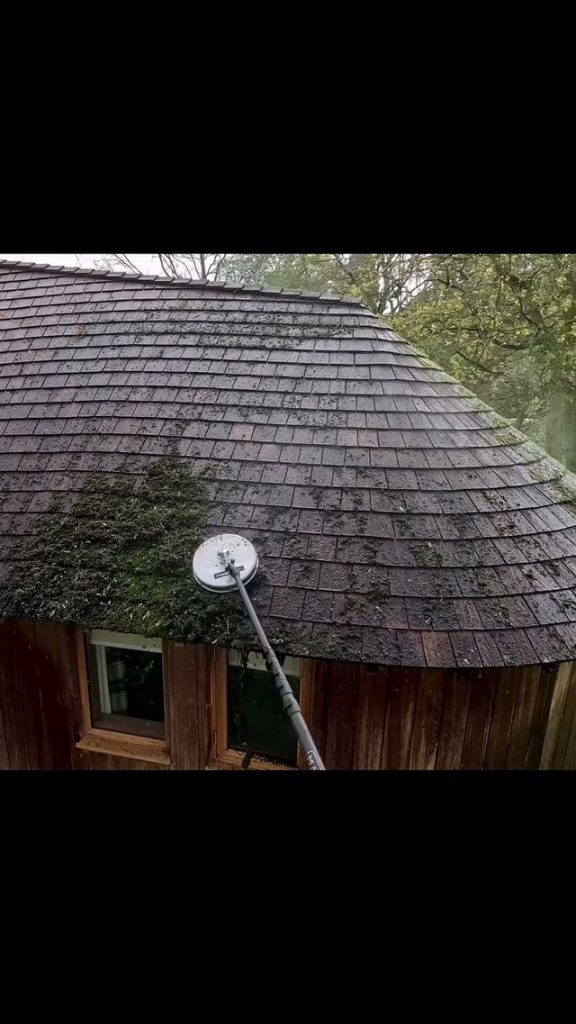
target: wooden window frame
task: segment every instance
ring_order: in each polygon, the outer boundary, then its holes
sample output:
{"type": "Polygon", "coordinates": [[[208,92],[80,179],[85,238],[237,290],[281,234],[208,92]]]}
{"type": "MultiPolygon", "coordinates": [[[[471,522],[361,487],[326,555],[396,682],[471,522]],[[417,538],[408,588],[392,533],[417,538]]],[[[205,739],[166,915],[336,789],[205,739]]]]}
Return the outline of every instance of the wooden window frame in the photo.
{"type": "MultiPolygon", "coordinates": [[[[246,766],[246,754],[228,746],[228,649],[218,648],[210,679],[211,695],[210,703],[211,715],[211,756],[207,767],[211,769],[238,770],[245,768],[252,770],[270,770],[294,772],[306,768],[304,755],[298,743],[296,765],[283,764],[261,755],[253,754],[246,766]]],[[[301,665],[300,686],[300,704],[305,716],[309,705],[310,683],[310,659],[300,658],[301,665]]]]}
{"type": "Polygon", "coordinates": [[[92,718],[90,698],[90,687],[86,648],[86,644],[89,634],[78,628],[75,632],[76,651],[78,670],[82,724],[82,736],[76,744],[77,748],[94,752],[167,765],[171,763],[168,740],[168,716],[166,712],[166,701],[167,695],[164,646],[162,644],[162,669],[165,710],[165,737],[161,739],[134,734],[117,732],[92,725],[92,718]]]}

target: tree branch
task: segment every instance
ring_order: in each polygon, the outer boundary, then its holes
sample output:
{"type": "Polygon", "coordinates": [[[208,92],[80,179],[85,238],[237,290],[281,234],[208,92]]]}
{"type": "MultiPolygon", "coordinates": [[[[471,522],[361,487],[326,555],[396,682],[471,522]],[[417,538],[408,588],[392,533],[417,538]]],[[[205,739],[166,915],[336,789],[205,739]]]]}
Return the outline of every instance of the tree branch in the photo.
{"type": "Polygon", "coordinates": [[[491,369],[484,365],[479,361],[469,356],[460,349],[455,349],[454,353],[459,356],[467,362],[488,375],[495,377],[499,377],[500,373],[491,369]]]}
{"type": "Polygon", "coordinates": [[[159,260],[164,273],[168,276],[178,277],[176,270],[171,254],[158,254],[159,260]]]}

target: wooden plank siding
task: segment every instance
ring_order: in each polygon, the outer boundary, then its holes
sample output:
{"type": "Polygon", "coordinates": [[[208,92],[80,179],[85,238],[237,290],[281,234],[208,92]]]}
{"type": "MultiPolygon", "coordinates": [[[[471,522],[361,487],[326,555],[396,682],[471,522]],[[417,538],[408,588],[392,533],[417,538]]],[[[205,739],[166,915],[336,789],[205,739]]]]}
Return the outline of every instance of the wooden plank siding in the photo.
{"type": "Polygon", "coordinates": [[[328,691],[326,736],[325,741],[325,761],[344,769],[352,769],[354,762],[354,745],[359,696],[359,690],[365,683],[365,666],[337,662],[339,663],[328,663],[326,678],[328,691]]]}
{"type": "Polygon", "coordinates": [[[77,712],[77,669],[74,651],[74,629],[64,625],[12,622],[1,622],[0,627],[0,710],[9,769],[72,769],[74,744],[80,736],[77,712]]]}
{"type": "Polygon", "coordinates": [[[388,705],[385,711],[384,729],[380,768],[405,770],[410,767],[410,753],[416,706],[417,690],[416,685],[417,679],[415,674],[406,669],[390,669],[388,692],[388,705]]]}
{"type": "MultiPolygon", "coordinates": [[[[307,708],[311,729],[328,770],[350,769],[350,745],[354,736],[353,767],[360,770],[481,770],[538,768],[544,743],[558,666],[547,666],[490,670],[445,670],[388,668],[357,665],[336,666],[332,663],[313,661],[310,665],[310,696],[307,708]],[[349,681],[349,694],[356,694],[356,704],[346,722],[342,716],[344,678],[349,681]],[[345,735],[337,737],[338,727],[345,735]]],[[[576,760],[576,708],[564,729],[562,750],[565,761],[570,758],[572,749],[576,760]]],[[[574,698],[576,702],[576,672],[574,678],[574,698]]]]}
{"type": "Polygon", "coordinates": [[[196,770],[205,768],[210,758],[212,744],[210,703],[212,690],[211,682],[219,652],[214,646],[167,643],[164,656],[166,704],[166,722],[168,745],[173,767],[184,770],[196,770]]]}
{"type": "Polygon", "coordinates": [[[329,683],[331,667],[331,663],[323,661],[308,661],[306,676],[307,690],[307,698],[304,703],[307,711],[307,722],[318,750],[324,759],[326,755],[326,745],[328,722],[329,700],[329,683]]]}
{"type": "MultiPolygon", "coordinates": [[[[8,752],[8,747],[4,725],[2,706],[3,701],[2,700],[1,693],[3,685],[3,678],[1,666],[1,654],[0,656],[0,771],[6,770],[10,770],[10,762],[8,752]]],[[[2,642],[2,635],[0,631],[0,645],[2,642]]]]}
{"type": "Polygon", "coordinates": [[[358,696],[353,769],[379,770],[381,761],[389,679],[386,669],[367,670],[358,687],[358,696]]]}
{"type": "Polygon", "coordinates": [[[120,771],[147,770],[168,770],[170,766],[123,756],[116,756],[78,748],[75,752],[75,758],[74,769],[79,770],[120,771]]]}
{"type": "Polygon", "coordinates": [[[540,768],[555,770],[576,770],[576,663],[563,663],[560,668],[553,682],[553,691],[550,714],[540,761],[540,768]]]}
{"type": "MultiPolygon", "coordinates": [[[[576,769],[576,666],[571,664],[499,669],[417,669],[303,660],[302,706],[316,743],[329,770],[407,770],[576,769]]],[[[213,646],[164,643],[167,752],[156,757],[143,757],[138,738],[110,734],[109,740],[87,735],[88,706],[82,698],[83,646],[74,627],[55,624],[0,622],[0,769],[145,770],[198,770],[214,764],[218,754],[215,744],[214,680],[225,671],[226,653],[213,646]]]]}
{"type": "Polygon", "coordinates": [[[467,679],[466,672],[461,669],[448,672],[443,684],[444,695],[441,725],[439,732],[437,752],[435,766],[436,770],[452,770],[461,769],[464,751],[464,745],[469,717],[471,685],[467,679]]]}

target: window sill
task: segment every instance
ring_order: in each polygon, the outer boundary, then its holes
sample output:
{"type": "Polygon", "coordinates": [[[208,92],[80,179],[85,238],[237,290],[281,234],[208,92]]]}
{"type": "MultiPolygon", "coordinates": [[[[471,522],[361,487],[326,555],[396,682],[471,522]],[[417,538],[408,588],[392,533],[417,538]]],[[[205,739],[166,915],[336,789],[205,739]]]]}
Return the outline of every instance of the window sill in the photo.
{"type": "Polygon", "coordinates": [[[295,765],[288,765],[276,762],[259,755],[254,755],[251,759],[247,769],[243,769],[243,764],[245,756],[242,752],[232,749],[227,749],[222,752],[208,764],[207,770],[238,770],[281,771],[286,771],[293,772],[298,770],[295,765]]]}
{"type": "Polygon", "coordinates": [[[171,764],[166,742],[164,740],[142,737],[98,729],[91,729],[76,744],[77,748],[97,753],[107,754],[166,765],[171,764]]]}

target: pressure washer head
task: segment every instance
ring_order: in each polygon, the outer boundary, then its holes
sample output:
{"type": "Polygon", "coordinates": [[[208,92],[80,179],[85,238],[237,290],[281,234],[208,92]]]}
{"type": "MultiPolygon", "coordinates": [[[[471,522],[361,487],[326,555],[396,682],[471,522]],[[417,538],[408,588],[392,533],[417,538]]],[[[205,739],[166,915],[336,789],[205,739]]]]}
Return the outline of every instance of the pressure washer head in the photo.
{"type": "Polygon", "coordinates": [[[226,567],[232,561],[243,583],[247,585],[254,577],[258,568],[258,555],[251,542],[239,535],[229,534],[220,534],[207,539],[196,551],[193,558],[193,575],[197,582],[204,588],[214,592],[226,592],[236,590],[238,585],[226,567]]]}

